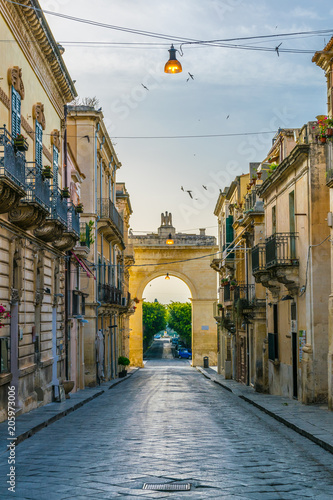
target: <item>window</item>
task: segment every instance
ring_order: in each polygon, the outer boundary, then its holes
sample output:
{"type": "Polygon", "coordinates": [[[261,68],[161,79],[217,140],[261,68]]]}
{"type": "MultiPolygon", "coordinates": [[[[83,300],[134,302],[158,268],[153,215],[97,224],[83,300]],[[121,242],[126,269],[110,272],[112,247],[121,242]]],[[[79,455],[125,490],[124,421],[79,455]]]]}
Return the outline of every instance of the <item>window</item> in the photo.
{"type": "Polygon", "coordinates": [[[9,338],[0,338],[0,373],[5,373],[9,372],[9,338]]]}
{"type": "Polygon", "coordinates": [[[58,185],[58,181],[59,161],[59,152],[56,146],[53,146],[53,185],[54,189],[57,189],[58,185]]]}
{"type": "Polygon", "coordinates": [[[276,232],[276,206],[273,206],[272,209],[272,234],[275,234],[276,232]]]}
{"type": "Polygon", "coordinates": [[[42,126],[36,119],[35,134],[35,159],[37,164],[41,167],[42,167],[43,147],[43,131],[42,126]]]}
{"type": "Polygon", "coordinates": [[[21,133],[21,97],[19,93],[12,86],[12,97],[11,104],[12,108],[11,121],[12,119],[11,126],[11,131],[12,135],[14,138],[19,134],[21,133]]]}

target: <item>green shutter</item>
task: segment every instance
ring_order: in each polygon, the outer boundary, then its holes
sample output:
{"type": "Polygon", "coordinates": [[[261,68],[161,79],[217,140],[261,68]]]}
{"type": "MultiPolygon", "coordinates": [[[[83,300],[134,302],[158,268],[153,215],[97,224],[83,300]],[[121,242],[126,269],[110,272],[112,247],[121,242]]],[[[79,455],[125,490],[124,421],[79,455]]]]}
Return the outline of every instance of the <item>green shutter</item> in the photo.
{"type": "Polygon", "coordinates": [[[12,109],[12,120],[11,129],[13,138],[16,138],[17,135],[21,133],[21,97],[17,91],[12,87],[12,103],[11,101],[12,109]]]}

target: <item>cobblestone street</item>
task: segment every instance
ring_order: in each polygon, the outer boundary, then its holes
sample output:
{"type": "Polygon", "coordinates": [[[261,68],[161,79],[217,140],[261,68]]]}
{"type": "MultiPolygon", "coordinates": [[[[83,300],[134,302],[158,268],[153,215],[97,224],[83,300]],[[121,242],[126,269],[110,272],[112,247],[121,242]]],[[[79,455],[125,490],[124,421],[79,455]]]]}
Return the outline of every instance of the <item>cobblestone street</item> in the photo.
{"type": "Polygon", "coordinates": [[[143,498],[202,499],[308,499],[331,499],[333,488],[333,456],[316,445],[205,378],[185,360],[171,359],[170,348],[166,346],[162,359],[148,359],[144,369],[138,371],[130,378],[79,409],[32,436],[17,447],[16,494],[8,492],[5,477],[8,472],[7,455],[2,453],[0,464],[2,479],[0,497],[35,500],[143,498]],[[142,490],[144,483],[168,483],[172,481],[191,483],[191,492],[161,492],[142,490]]]}

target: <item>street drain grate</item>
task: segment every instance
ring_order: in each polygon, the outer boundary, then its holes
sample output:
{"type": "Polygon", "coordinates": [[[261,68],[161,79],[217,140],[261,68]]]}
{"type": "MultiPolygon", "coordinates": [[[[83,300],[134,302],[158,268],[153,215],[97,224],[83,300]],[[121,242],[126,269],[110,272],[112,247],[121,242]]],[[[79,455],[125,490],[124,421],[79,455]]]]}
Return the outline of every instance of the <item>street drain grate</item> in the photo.
{"type": "Polygon", "coordinates": [[[189,483],[178,484],[174,483],[161,483],[163,484],[155,483],[144,483],[143,488],[143,489],[147,490],[160,491],[190,491],[191,487],[191,484],[189,483]]]}

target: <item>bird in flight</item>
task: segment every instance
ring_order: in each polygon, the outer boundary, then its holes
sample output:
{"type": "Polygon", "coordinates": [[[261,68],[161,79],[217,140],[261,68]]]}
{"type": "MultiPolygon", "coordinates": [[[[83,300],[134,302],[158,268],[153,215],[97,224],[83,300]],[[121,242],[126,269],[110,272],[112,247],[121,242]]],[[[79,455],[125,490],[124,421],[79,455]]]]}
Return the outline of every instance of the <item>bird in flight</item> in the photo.
{"type": "Polygon", "coordinates": [[[229,119],[230,115],[228,114],[226,118],[227,119],[229,119]]]}
{"type": "Polygon", "coordinates": [[[141,83],[141,84],[145,90],[146,89],[148,92],[149,90],[145,85],[141,83]]]}
{"type": "Polygon", "coordinates": [[[207,187],[203,185],[202,186],[206,191],[207,189],[207,187]]]}
{"type": "Polygon", "coordinates": [[[183,185],[182,187],[181,185],[181,190],[184,191],[183,185]]]}
{"type": "Polygon", "coordinates": [[[185,191],[188,193],[191,199],[193,199],[192,193],[193,192],[189,190],[185,191]]]}
{"type": "Polygon", "coordinates": [[[82,138],[86,138],[89,144],[90,141],[90,139],[89,135],[85,135],[85,136],[80,137],[82,138]]]}
{"type": "Polygon", "coordinates": [[[275,52],[276,50],[278,57],[279,55],[279,48],[282,44],[282,41],[276,48],[275,46],[275,52]]]}
{"type": "Polygon", "coordinates": [[[193,81],[194,77],[189,71],[188,73],[189,76],[193,81]]]}

